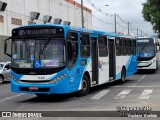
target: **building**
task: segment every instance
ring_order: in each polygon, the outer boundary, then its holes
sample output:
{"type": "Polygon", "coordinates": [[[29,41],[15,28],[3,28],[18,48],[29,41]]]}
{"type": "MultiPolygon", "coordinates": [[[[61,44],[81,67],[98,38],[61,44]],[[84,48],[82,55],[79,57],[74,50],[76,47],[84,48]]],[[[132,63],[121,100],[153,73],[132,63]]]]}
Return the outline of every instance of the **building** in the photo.
{"type": "MultiPolygon", "coordinates": [[[[55,18],[61,18],[63,23],[63,21],[69,21],[71,22],[71,26],[77,26],[81,27],[82,26],[81,17],[81,4],[78,3],[73,0],[0,0],[1,1],[7,3],[7,7],[6,7],[5,11],[0,11],[0,47],[1,53],[0,51],[0,56],[4,56],[3,52],[3,42],[6,37],[11,36],[11,33],[12,29],[21,26],[31,24],[32,22],[30,18],[30,12],[39,12],[40,14],[38,20],[34,20],[35,23],[43,23],[43,16],[46,15],[52,16],[51,24],[52,23],[53,23],[55,18]]],[[[83,8],[84,14],[84,20],[87,19],[84,23],[85,28],[92,28],[92,11],[88,8],[84,6],[83,8]]],[[[0,61],[5,60],[4,58],[0,58],[0,61]]]]}

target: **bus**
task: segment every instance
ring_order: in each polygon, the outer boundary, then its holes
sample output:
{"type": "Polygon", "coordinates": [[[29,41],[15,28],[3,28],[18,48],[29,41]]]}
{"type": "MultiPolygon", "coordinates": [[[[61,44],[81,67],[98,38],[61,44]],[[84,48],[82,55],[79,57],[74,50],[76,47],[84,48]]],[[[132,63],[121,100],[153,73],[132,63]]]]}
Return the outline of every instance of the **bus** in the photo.
{"type": "Polygon", "coordinates": [[[137,41],[138,57],[138,66],[137,66],[139,70],[141,69],[145,69],[152,70],[154,73],[158,68],[158,64],[157,53],[157,49],[156,40],[153,38],[137,38],[136,41],[137,41]]]}
{"type": "Polygon", "coordinates": [[[137,71],[137,63],[136,46],[136,42],[134,38],[129,36],[125,36],[120,34],[99,31],[59,24],[35,24],[33,25],[23,26],[16,28],[12,30],[12,36],[5,40],[4,47],[5,54],[11,57],[11,71],[12,75],[11,82],[11,91],[21,93],[30,93],[39,96],[37,97],[52,94],[63,94],[77,92],[81,96],[86,95],[91,87],[99,85],[117,80],[125,81],[125,78],[133,74],[137,71]],[[11,50],[8,46],[10,40],[11,44],[11,50]]]}

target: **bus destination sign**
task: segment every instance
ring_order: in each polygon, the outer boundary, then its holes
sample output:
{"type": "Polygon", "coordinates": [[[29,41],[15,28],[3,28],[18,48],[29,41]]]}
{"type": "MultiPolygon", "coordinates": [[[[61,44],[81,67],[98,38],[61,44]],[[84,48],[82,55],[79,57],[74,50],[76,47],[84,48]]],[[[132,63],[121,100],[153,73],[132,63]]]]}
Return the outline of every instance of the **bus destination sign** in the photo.
{"type": "Polygon", "coordinates": [[[28,36],[41,35],[52,35],[56,34],[57,30],[56,32],[56,29],[23,29],[21,30],[22,29],[18,30],[18,35],[21,36],[28,36]]]}

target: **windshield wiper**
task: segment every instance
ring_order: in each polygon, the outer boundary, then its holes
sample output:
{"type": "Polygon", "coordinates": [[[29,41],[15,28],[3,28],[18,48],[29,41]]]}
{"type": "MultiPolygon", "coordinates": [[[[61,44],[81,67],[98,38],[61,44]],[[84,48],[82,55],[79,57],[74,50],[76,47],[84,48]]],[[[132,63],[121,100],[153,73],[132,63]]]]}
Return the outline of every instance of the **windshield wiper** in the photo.
{"type": "Polygon", "coordinates": [[[40,58],[40,54],[41,56],[44,52],[44,51],[51,40],[49,35],[49,37],[45,40],[47,40],[45,44],[41,49],[40,47],[39,56],[39,60],[40,58]]]}
{"type": "Polygon", "coordinates": [[[141,51],[149,44],[147,44],[143,46],[140,50],[141,51]]]}

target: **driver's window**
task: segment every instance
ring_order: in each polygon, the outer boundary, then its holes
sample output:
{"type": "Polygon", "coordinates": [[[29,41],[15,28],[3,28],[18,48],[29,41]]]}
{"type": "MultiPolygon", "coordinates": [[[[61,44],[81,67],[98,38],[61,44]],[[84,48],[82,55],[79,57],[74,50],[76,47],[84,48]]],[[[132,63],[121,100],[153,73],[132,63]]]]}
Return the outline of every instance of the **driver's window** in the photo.
{"type": "Polygon", "coordinates": [[[75,64],[77,60],[78,54],[78,33],[74,32],[69,32],[67,35],[67,46],[68,60],[68,68],[71,69],[72,69],[72,68],[75,64]]]}

